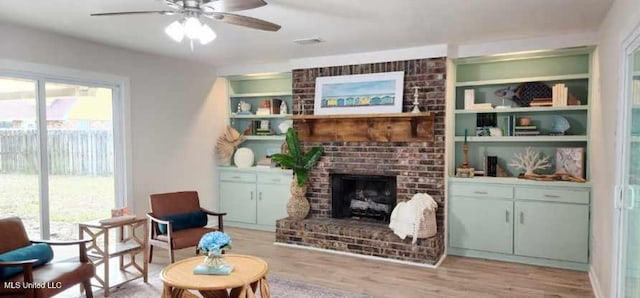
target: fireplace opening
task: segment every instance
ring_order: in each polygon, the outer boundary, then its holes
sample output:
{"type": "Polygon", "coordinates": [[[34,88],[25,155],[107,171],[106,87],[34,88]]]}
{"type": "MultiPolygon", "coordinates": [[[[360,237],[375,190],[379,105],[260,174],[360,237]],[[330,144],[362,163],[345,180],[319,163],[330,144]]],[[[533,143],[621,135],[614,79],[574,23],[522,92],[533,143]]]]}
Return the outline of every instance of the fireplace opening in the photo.
{"type": "Polygon", "coordinates": [[[396,176],[390,176],[356,175],[344,174],[331,174],[332,218],[346,218],[389,223],[391,212],[395,206],[396,200],[396,176]]]}

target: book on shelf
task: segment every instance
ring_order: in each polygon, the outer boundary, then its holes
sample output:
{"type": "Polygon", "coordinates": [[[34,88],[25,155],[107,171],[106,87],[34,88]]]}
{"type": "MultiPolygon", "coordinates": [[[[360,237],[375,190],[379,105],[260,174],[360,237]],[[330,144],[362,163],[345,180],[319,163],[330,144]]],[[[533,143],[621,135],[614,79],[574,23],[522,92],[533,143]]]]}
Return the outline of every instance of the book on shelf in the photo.
{"type": "Polygon", "coordinates": [[[553,105],[553,98],[535,98],[530,102],[530,106],[533,107],[554,106],[553,105]]]}
{"type": "Polygon", "coordinates": [[[632,81],[632,101],[633,105],[640,105],[640,80],[635,79],[633,80],[632,81]]]}
{"type": "Polygon", "coordinates": [[[552,91],[552,106],[555,107],[566,107],[568,102],[568,88],[562,83],[558,83],[553,86],[552,91]]]}
{"type": "Polygon", "coordinates": [[[531,125],[527,126],[515,126],[516,131],[521,130],[536,130],[537,128],[538,127],[534,125],[531,125]]]}
{"type": "Polygon", "coordinates": [[[515,136],[529,136],[540,135],[540,132],[536,130],[537,131],[519,131],[515,132],[515,136]]]}
{"type": "Polygon", "coordinates": [[[282,104],[282,100],[280,99],[270,99],[270,110],[272,115],[276,115],[280,114],[280,108],[282,104]]]}
{"type": "Polygon", "coordinates": [[[473,104],[473,109],[476,110],[492,110],[493,108],[492,104],[490,103],[475,103],[477,104],[473,104]]]}

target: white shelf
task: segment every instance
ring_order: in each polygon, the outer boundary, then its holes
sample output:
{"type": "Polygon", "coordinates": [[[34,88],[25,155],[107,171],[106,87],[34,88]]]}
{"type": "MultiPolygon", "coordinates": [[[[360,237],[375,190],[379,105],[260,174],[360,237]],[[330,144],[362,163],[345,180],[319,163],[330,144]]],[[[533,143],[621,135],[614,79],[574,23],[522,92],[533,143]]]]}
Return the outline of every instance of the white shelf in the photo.
{"type": "Polygon", "coordinates": [[[640,136],[631,136],[631,143],[640,143],[640,136]]]}
{"type": "Polygon", "coordinates": [[[516,108],[494,109],[485,109],[463,110],[455,110],[454,113],[457,114],[466,114],[489,113],[516,113],[539,112],[548,112],[571,111],[588,111],[588,105],[574,105],[576,106],[556,107],[522,107],[516,108]]]}
{"type": "Polygon", "coordinates": [[[248,115],[240,115],[232,114],[231,113],[230,118],[235,119],[278,119],[291,118],[292,114],[285,114],[265,115],[254,115],[256,114],[248,115]]]}
{"type": "Polygon", "coordinates": [[[570,80],[589,79],[590,75],[587,73],[583,74],[579,74],[563,75],[551,76],[529,77],[506,79],[490,80],[476,81],[460,82],[456,83],[456,87],[480,86],[487,85],[496,85],[518,83],[532,82],[545,81],[557,81],[570,80]]]}
{"type": "Polygon", "coordinates": [[[262,93],[247,93],[229,94],[230,99],[231,98],[247,98],[267,97],[288,96],[292,96],[292,92],[264,92],[262,93]]]}
{"type": "MultiPolygon", "coordinates": [[[[467,138],[467,142],[585,142],[588,140],[587,136],[581,135],[569,135],[555,136],[541,135],[539,136],[493,136],[473,136],[467,138]]],[[[456,136],[455,139],[456,142],[464,142],[464,136],[456,136]]]]}
{"type": "Polygon", "coordinates": [[[467,183],[494,184],[521,185],[553,186],[558,186],[581,187],[586,188],[591,187],[591,183],[592,182],[588,181],[584,183],[563,181],[541,181],[525,179],[521,179],[516,177],[495,177],[481,176],[477,176],[472,178],[450,177],[447,179],[451,182],[463,182],[467,183]]]}
{"type": "Polygon", "coordinates": [[[280,141],[280,140],[284,141],[285,139],[285,135],[280,135],[262,136],[250,135],[248,136],[244,136],[246,140],[269,140],[280,141]]]}

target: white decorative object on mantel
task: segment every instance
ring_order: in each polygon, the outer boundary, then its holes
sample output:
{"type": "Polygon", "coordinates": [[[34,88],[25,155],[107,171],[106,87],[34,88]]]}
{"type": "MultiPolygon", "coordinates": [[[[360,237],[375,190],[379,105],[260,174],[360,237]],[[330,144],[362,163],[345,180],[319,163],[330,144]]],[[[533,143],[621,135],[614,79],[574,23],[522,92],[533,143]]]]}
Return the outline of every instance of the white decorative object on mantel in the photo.
{"type": "Polygon", "coordinates": [[[402,111],[404,84],[404,71],[392,72],[365,74],[336,76],[326,77],[317,77],[315,89],[314,111],[314,115],[369,114],[401,113],[402,111]]]}
{"type": "Polygon", "coordinates": [[[414,91],[414,95],[413,108],[412,113],[420,113],[418,97],[419,95],[418,91],[420,87],[415,86],[414,88],[413,86],[414,91]]]}
{"type": "Polygon", "coordinates": [[[524,153],[515,153],[514,155],[515,157],[508,166],[512,166],[516,168],[525,170],[525,175],[533,175],[535,170],[543,169],[547,169],[551,167],[549,163],[549,156],[541,157],[539,152],[534,151],[531,147],[527,147],[524,153]]]}

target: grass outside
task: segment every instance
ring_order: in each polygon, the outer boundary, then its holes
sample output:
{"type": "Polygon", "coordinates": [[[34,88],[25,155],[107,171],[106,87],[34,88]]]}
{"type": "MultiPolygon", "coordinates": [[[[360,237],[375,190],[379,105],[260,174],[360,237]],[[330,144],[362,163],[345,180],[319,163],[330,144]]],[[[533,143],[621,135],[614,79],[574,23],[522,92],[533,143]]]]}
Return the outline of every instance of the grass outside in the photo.
{"type": "MultiPolygon", "coordinates": [[[[77,239],[77,227],[76,223],[86,221],[110,217],[110,210],[115,206],[113,177],[87,176],[49,176],[50,215],[52,239],[77,239]]],[[[21,217],[31,237],[39,239],[39,188],[37,175],[11,174],[0,174],[0,217],[17,216],[21,217]]]]}

